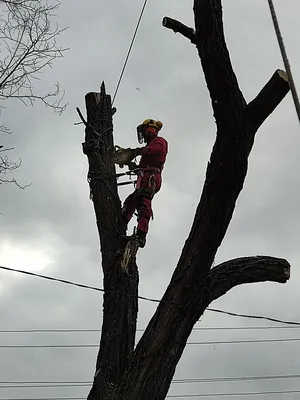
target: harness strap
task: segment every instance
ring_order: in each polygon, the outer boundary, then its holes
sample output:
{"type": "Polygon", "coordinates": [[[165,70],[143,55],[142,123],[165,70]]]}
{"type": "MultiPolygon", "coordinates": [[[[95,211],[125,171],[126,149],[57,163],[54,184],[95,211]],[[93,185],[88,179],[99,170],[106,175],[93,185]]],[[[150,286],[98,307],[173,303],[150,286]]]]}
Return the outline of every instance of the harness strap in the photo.
{"type": "Polygon", "coordinates": [[[161,169],[160,168],[152,167],[146,167],[144,168],[140,168],[140,171],[138,172],[148,172],[161,173],[161,169]]]}

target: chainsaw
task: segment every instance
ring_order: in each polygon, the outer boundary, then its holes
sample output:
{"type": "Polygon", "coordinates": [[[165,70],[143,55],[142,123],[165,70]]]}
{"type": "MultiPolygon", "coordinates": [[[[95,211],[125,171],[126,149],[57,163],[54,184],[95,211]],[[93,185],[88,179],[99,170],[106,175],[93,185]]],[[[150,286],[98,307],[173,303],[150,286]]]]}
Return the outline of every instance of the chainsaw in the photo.
{"type": "MultiPolygon", "coordinates": [[[[121,168],[123,168],[125,164],[126,165],[127,165],[136,157],[136,153],[134,149],[128,148],[123,148],[117,145],[115,145],[115,152],[113,161],[116,164],[121,168]]],[[[123,173],[118,173],[113,176],[118,180],[118,178],[124,176],[129,175],[131,180],[132,175],[137,175],[140,170],[139,168],[135,168],[123,173]]],[[[137,180],[133,181],[132,180],[125,182],[117,183],[118,186],[121,186],[131,184],[135,184],[137,180]]]]}
{"type": "Polygon", "coordinates": [[[115,145],[114,163],[117,164],[122,168],[133,160],[136,156],[136,152],[134,149],[128,148],[123,148],[117,145],[115,145]]]}

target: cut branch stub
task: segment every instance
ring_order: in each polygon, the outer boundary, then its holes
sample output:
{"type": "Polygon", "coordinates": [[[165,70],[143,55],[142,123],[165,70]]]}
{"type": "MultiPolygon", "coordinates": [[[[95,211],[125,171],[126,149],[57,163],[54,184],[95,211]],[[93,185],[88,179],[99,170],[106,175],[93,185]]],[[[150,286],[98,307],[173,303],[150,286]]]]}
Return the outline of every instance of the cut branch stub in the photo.
{"type": "Polygon", "coordinates": [[[100,88],[100,92],[101,96],[105,96],[106,94],[106,90],[104,81],[103,81],[100,88]]]}
{"type": "Polygon", "coordinates": [[[228,291],[234,287],[242,284],[263,282],[268,281],[280,283],[286,283],[290,276],[290,264],[284,259],[266,256],[258,256],[254,257],[246,257],[234,259],[223,263],[213,268],[208,275],[206,287],[208,293],[207,306],[213,301],[225,294],[228,291]]]}
{"type": "Polygon", "coordinates": [[[188,27],[182,23],[176,20],[169,17],[164,17],[162,21],[163,26],[172,30],[176,33],[178,32],[182,35],[189,39],[193,44],[196,44],[196,39],[195,30],[192,28],[188,27]]]}
{"type": "Polygon", "coordinates": [[[246,108],[246,117],[250,125],[250,129],[254,134],[260,126],[266,119],[276,108],[289,92],[290,88],[286,72],[278,69],[274,73],[270,79],[256,97],[256,98],[249,103],[246,108]]]}

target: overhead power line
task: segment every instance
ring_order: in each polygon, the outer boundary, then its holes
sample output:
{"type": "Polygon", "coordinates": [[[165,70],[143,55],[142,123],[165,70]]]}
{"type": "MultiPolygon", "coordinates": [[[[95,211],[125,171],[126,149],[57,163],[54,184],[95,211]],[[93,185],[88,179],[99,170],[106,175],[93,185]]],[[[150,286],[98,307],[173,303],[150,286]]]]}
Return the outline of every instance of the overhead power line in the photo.
{"type": "Polygon", "coordinates": [[[254,376],[232,377],[224,377],[202,378],[193,378],[177,379],[172,381],[172,383],[180,384],[201,383],[205,383],[228,382],[250,381],[267,380],[279,380],[292,379],[296,379],[300,378],[300,374],[292,374],[288,375],[280,375],[258,376],[254,376]]]}
{"type": "Polygon", "coordinates": [[[265,339],[241,340],[221,341],[211,341],[197,342],[199,341],[193,342],[187,342],[187,345],[208,345],[227,344],[233,344],[252,343],[257,343],[286,342],[300,341],[300,338],[291,338],[287,339],[282,338],[284,339],[265,339]]]}
{"type": "Polygon", "coordinates": [[[7,398],[0,398],[0,400],[86,400],[86,396],[85,398],[83,397],[45,397],[31,398],[33,397],[27,398],[9,398],[5,397],[7,398]]]}
{"type": "Polygon", "coordinates": [[[265,320],[273,322],[280,323],[288,325],[295,325],[300,326],[300,323],[298,322],[292,321],[288,321],[275,318],[263,316],[252,315],[237,313],[221,310],[213,308],[207,308],[208,311],[210,311],[236,317],[252,319],[256,319],[265,320]]]}
{"type": "Polygon", "coordinates": [[[114,95],[113,94],[112,105],[113,105],[120,86],[126,67],[130,56],[135,39],[141,22],[148,0],[145,0],[140,13],[136,26],[130,45],[127,53],[123,67],[116,87],[114,95]]]}
{"type": "MultiPolygon", "coordinates": [[[[276,391],[254,392],[244,392],[236,393],[238,392],[228,393],[224,393],[192,394],[185,394],[167,395],[166,398],[183,398],[181,399],[188,398],[216,397],[223,396],[250,396],[263,395],[286,394],[293,394],[300,393],[300,390],[290,390],[288,391],[276,391]]],[[[0,400],[84,400],[87,398],[81,397],[44,397],[34,398],[0,398],[0,400]]]]}
{"type": "MultiPolygon", "coordinates": [[[[27,275],[58,282],[78,287],[96,291],[109,293],[122,296],[127,296],[141,299],[142,300],[158,303],[160,303],[160,300],[145,297],[141,296],[137,296],[129,293],[122,293],[114,291],[106,290],[93,286],[78,283],[63,279],[56,278],[44,275],[31,272],[12,268],[1,266],[0,265],[0,269],[8,271],[21,273],[27,275]]],[[[174,303],[169,303],[172,304],[176,304],[174,303]]]]}
{"type": "MultiPolygon", "coordinates": [[[[16,272],[27,275],[37,277],[44,279],[58,282],[91,290],[109,293],[122,296],[127,296],[132,297],[151,302],[168,304],[171,305],[175,305],[181,308],[183,305],[178,303],[161,300],[142,296],[138,296],[128,293],[122,293],[114,291],[106,290],[96,287],[88,285],[77,283],[67,280],[52,277],[44,275],[22,270],[1,266],[0,265],[0,269],[12,272],[16,272]]],[[[288,325],[293,325],[300,326],[300,322],[291,321],[287,321],[279,319],[263,316],[252,315],[236,313],[218,309],[212,308],[208,308],[205,310],[209,311],[228,315],[232,316],[245,318],[252,319],[256,319],[265,320],[288,325]]]]}
{"type": "Polygon", "coordinates": [[[283,391],[255,392],[250,392],[230,393],[217,393],[201,394],[171,395],[165,397],[172,398],[189,398],[194,397],[192,398],[209,397],[230,396],[249,396],[260,395],[287,394],[291,394],[300,393],[300,390],[294,390],[290,391],[283,391]]]}
{"type": "MultiPolygon", "coordinates": [[[[99,333],[102,329],[87,329],[73,328],[75,329],[69,328],[63,328],[49,329],[45,328],[43,329],[23,329],[0,330],[0,334],[3,333],[84,333],[88,332],[92,333],[95,332],[99,333]]],[[[223,330],[221,331],[228,330],[263,330],[300,329],[300,326],[246,326],[242,327],[203,327],[199,328],[194,326],[193,331],[212,331],[217,330],[215,331],[223,330]]],[[[144,332],[146,329],[137,329],[136,332],[144,332]]]]}
{"type": "MultiPolygon", "coordinates": [[[[203,341],[187,342],[186,345],[219,345],[232,344],[267,343],[289,342],[300,341],[300,338],[284,338],[282,339],[264,339],[242,340],[220,341],[203,341]]],[[[33,345],[0,345],[0,348],[95,348],[99,347],[99,344],[60,344],[38,345],[33,345]]]]}
{"type": "MultiPolygon", "coordinates": [[[[275,380],[296,379],[300,379],[300,374],[291,374],[289,375],[251,376],[237,377],[223,377],[201,378],[191,378],[173,379],[171,384],[182,384],[205,383],[228,382],[250,381],[269,380],[275,380]]],[[[81,387],[90,386],[92,383],[92,381],[0,381],[0,388],[32,388],[65,387],[81,387]]]]}
{"type": "Polygon", "coordinates": [[[278,42],[281,54],[286,71],[294,103],[299,122],[300,124],[300,106],[299,99],[292,72],[290,63],[288,57],[283,39],[280,28],[274,5],[273,0],[268,0],[269,7],[273,24],[278,42]]]}
{"type": "Polygon", "coordinates": [[[83,383],[63,384],[53,384],[45,385],[34,385],[36,384],[30,385],[32,384],[24,385],[0,385],[0,389],[7,389],[20,388],[24,389],[29,388],[29,389],[36,388],[40,388],[44,389],[49,388],[59,388],[82,387],[89,387],[91,386],[93,382],[88,382],[90,383],[83,383]]]}

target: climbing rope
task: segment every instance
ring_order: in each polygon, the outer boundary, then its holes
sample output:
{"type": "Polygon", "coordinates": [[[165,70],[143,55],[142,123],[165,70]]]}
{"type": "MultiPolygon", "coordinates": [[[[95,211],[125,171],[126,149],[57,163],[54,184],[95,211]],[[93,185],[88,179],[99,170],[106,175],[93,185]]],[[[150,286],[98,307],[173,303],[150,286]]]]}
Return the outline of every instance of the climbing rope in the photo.
{"type": "Polygon", "coordinates": [[[135,30],[129,47],[121,73],[116,87],[114,95],[113,94],[112,105],[113,105],[123,77],[129,58],[135,39],[140,25],[141,20],[143,16],[148,0],[145,0],[141,10],[135,30]]]}
{"type": "Polygon", "coordinates": [[[300,124],[300,104],[291,68],[290,64],[285,47],[282,35],[280,29],[274,5],[273,0],[268,0],[268,2],[270,10],[273,23],[277,38],[282,57],[288,78],[289,83],[295,107],[299,122],[300,124]]]}

